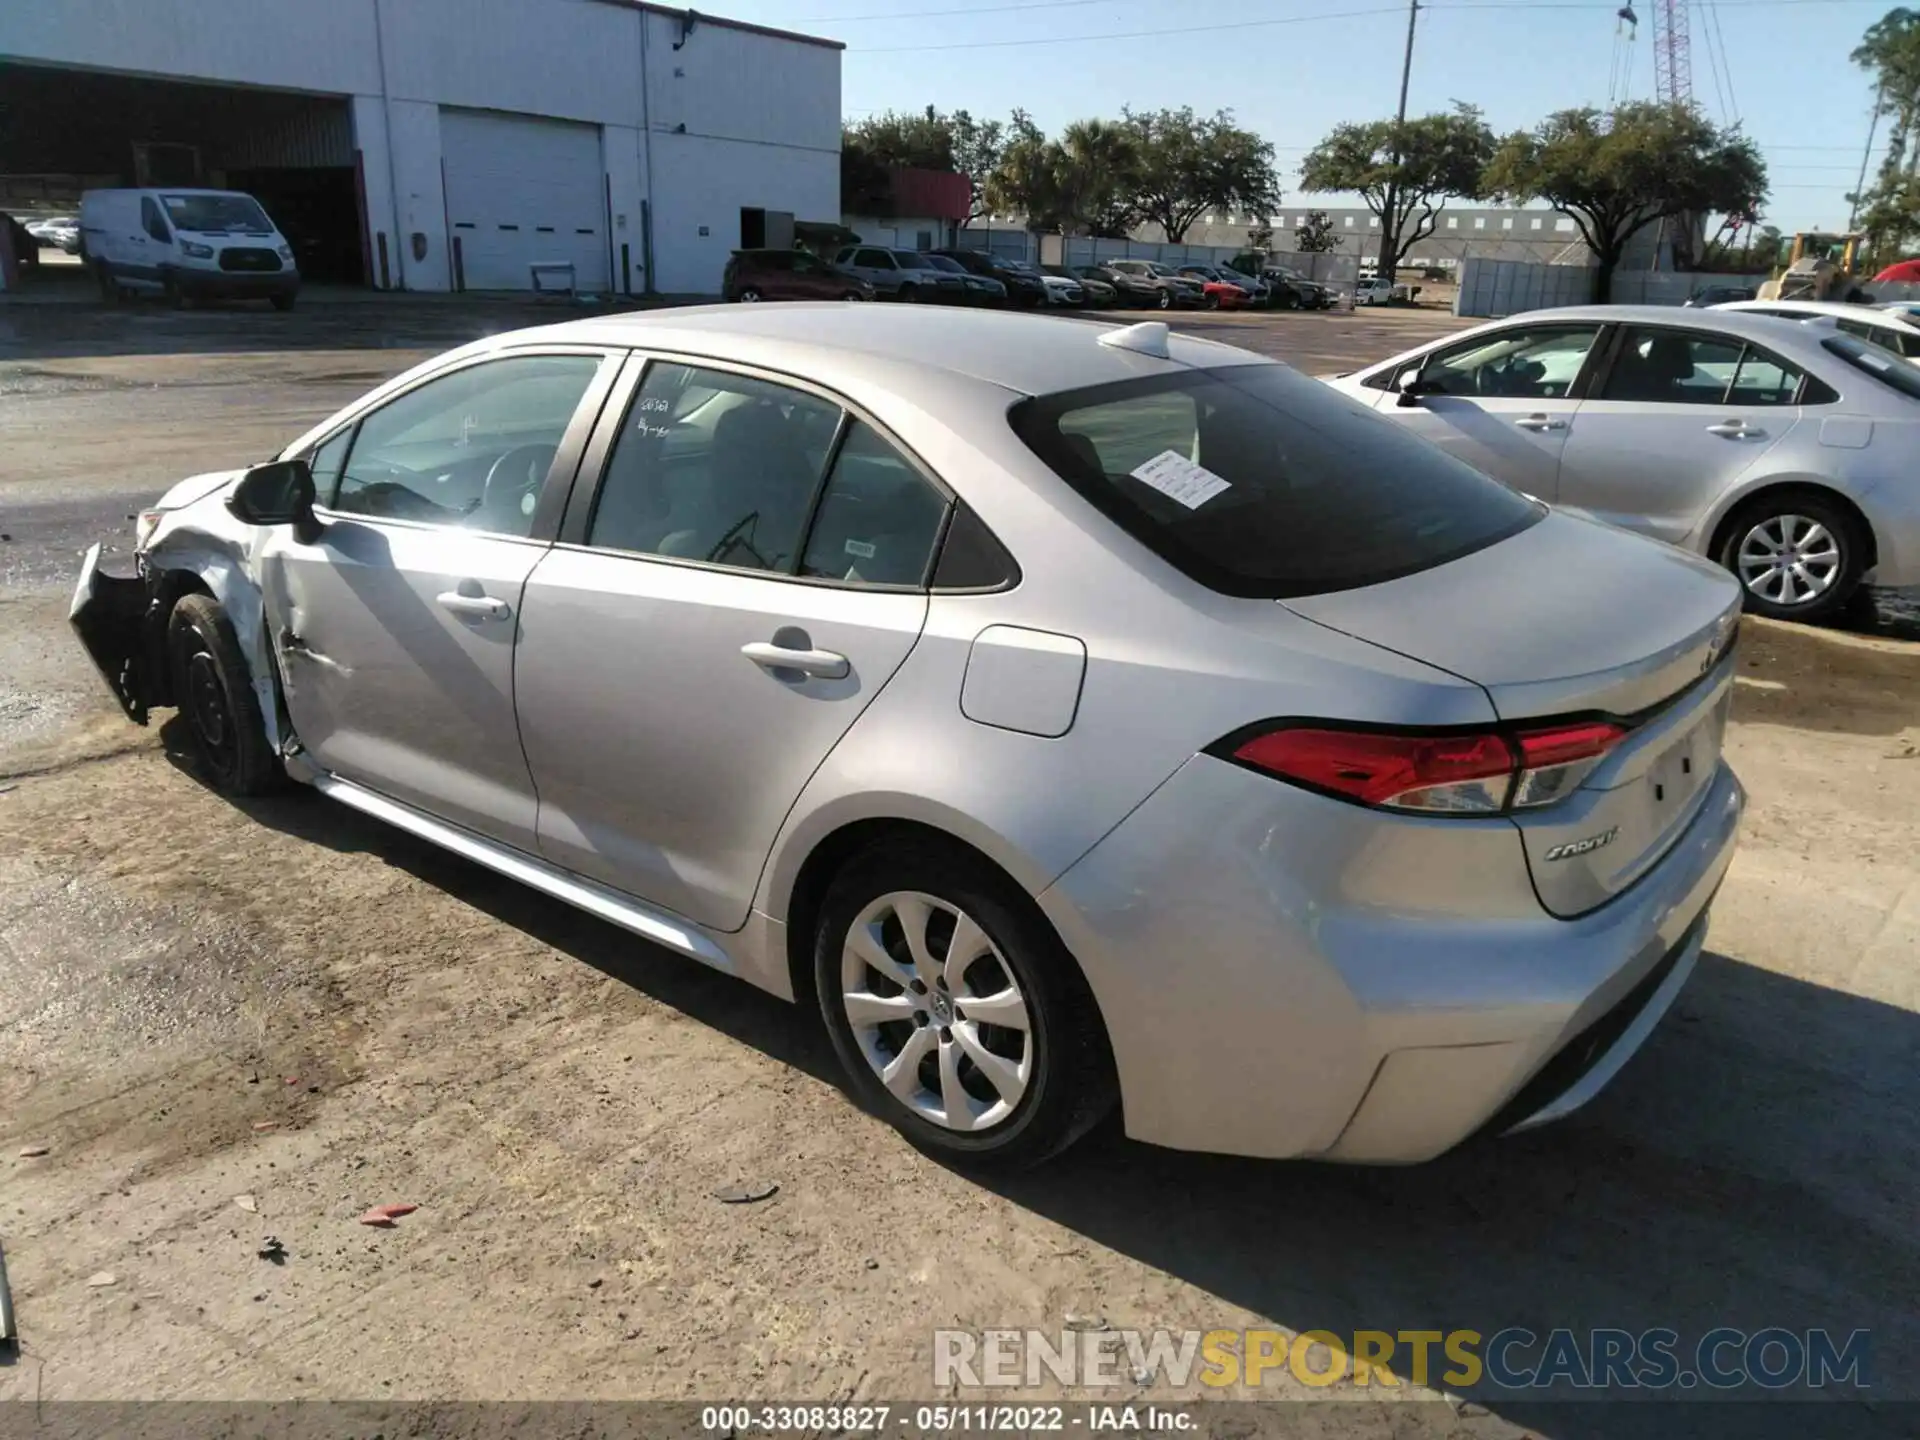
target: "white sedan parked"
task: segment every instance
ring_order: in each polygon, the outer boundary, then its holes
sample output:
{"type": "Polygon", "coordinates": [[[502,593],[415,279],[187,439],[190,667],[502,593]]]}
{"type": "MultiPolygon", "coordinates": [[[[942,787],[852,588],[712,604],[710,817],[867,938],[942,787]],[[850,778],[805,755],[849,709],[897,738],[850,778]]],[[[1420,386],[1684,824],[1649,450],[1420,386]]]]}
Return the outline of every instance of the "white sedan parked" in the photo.
{"type": "Polygon", "coordinates": [[[1594,306],[1516,315],[1329,380],[1334,387],[1525,493],[1710,556],[1741,578],[1750,610],[1782,619],[1817,620],[1837,612],[1864,580],[1888,586],[1920,585],[1920,492],[1912,462],[1920,441],[1920,370],[1852,334],[1729,309],[1686,310],[1653,306],[1594,306]]]}
{"type": "Polygon", "coordinates": [[[1920,363],[1920,322],[1876,307],[1827,301],[1780,300],[1731,301],[1711,307],[1715,310],[1738,311],[1801,321],[1830,319],[1839,330],[1858,336],[1920,363]]]}

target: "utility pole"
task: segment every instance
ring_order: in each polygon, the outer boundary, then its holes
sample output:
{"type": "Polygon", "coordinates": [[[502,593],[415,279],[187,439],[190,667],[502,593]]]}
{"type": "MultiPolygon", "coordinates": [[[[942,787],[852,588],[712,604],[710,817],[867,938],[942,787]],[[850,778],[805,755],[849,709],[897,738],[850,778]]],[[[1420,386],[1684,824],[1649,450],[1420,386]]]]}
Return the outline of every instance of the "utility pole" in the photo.
{"type": "Polygon", "coordinates": [[[1864,185],[1884,100],[1884,83],[1876,88],[1867,138],[1846,227],[1849,233],[1853,232],[1858,216],[1859,196],[1864,190],[1864,185]]]}
{"type": "MultiPolygon", "coordinates": [[[[1391,154],[1392,174],[1386,191],[1378,267],[1382,278],[1390,284],[1394,281],[1397,268],[1397,255],[1393,266],[1387,265],[1386,252],[1390,226],[1394,226],[1397,215],[1399,195],[1398,170],[1401,160],[1400,137],[1405,122],[1419,0],[1409,0],[1408,24],[1391,154]]],[[[1398,235],[1396,230],[1392,235],[1397,249],[1398,235]]]]}

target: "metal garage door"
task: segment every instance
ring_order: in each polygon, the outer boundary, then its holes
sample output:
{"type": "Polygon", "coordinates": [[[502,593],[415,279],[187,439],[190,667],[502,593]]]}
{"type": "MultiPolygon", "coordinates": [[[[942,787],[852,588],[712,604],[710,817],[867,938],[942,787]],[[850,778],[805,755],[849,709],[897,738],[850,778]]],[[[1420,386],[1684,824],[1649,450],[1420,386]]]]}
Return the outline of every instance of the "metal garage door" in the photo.
{"type": "Polygon", "coordinates": [[[571,261],[581,289],[595,291],[606,288],[609,275],[601,141],[598,127],[499,113],[443,109],[440,117],[447,211],[458,256],[456,281],[469,289],[529,289],[531,263],[571,261]]]}

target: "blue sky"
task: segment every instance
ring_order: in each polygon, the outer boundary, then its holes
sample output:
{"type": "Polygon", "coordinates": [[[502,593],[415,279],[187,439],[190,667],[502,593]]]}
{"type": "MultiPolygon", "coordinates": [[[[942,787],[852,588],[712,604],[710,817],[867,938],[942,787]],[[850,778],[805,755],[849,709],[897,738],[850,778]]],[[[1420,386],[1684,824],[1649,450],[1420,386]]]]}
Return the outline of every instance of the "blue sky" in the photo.
{"type": "MultiPolygon", "coordinates": [[[[1395,103],[1407,11],[1390,0],[1271,0],[1253,5],[1185,0],[765,0],[715,0],[714,13],[845,41],[843,105],[848,117],[927,105],[1001,116],[1020,104],[1050,131],[1080,117],[1117,114],[1121,106],[1225,108],[1274,143],[1289,207],[1298,202],[1297,166],[1304,153],[1335,122],[1388,117],[1395,103]]],[[[1785,229],[1843,226],[1866,135],[1871,86],[1847,58],[1865,28],[1892,6],[1881,0],[1691,0],[1694,96],[1717,122],[1739,117],[1769,163],[1773,187],[1767,219],[1785,229]]],[[[1410,113],[1443,108],[1456,99],[1478,104],[1498,131],[1526,126],[1558,107],[1606,103],[1615,55],[1617,0],[1423,0],[1410,89],[1410,113]]],[[[1652,98],[1654,0],[1635,0],[1640,22],[1632,59],[1630,96],[1652,98]]]]}

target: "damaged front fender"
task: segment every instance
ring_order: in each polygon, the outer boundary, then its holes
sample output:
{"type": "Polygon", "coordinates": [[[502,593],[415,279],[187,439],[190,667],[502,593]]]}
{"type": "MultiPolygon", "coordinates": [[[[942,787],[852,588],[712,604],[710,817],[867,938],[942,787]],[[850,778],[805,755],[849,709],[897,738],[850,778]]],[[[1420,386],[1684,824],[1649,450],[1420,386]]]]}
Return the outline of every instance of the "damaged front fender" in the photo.
{"type": "Polygon", "coordinates": [[[166,667],[166,630],[173,607],[185,593],[206,592],[217,601],[234,629],[266,727],[266,738],[276,752],[284,752],[289,729],[279,691],[258,559],[269,532],[236,519],[224,506],[229,484],[205,492],[181,508],[166,511],[140,555],[140,578],[113,577],[101,571],[99,544],[87,551],[69,617],[73,627],[130,719],[145,725],[150,706],[174,703],[166,667]]]}

